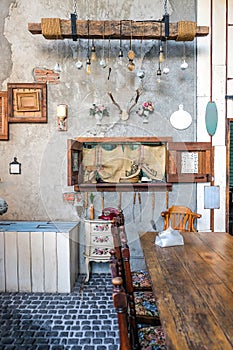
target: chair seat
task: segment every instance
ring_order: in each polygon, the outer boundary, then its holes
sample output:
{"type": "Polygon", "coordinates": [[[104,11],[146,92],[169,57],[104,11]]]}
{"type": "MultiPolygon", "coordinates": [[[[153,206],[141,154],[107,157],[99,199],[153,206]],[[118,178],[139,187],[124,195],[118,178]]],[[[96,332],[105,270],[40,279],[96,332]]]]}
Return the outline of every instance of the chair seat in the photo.
{"type": "Polygon", "coordinates": [[[149,322],[153,325],[160,324],[159,314],[158,310],[154,296],[152,292],[134,292],[134,300],[135,304],[136,318],[142,322],[148,323],[149,322]]]}
{"type": "Polygon", "coordinates": [[[166,350],[167,348],[165,344],[165,338],[164,333],[162,327],[158,326],[159,327],[145,327],[138,329],[138,333],[139,341],[141,348],[141,350],[166,350]]]}
{"type": "Polygon", "coordinates": [[[148,271],[144,270],[137,270],[131,272],[133,286],[135,290],[152,290],[152,287],[150,277],[148,271]]]}

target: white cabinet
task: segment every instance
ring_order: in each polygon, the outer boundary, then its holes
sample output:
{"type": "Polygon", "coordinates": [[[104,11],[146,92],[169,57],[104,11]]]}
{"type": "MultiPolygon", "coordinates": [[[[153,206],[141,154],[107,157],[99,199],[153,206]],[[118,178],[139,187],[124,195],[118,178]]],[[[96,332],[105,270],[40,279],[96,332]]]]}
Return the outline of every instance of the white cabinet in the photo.
{"type": "Polygon", "coordinates": [[[95,219],[97,220],[85,220],[85,250],[84,254],[87,274],[86,279],[86,283],[89,279],[91,269],[90,262],[94,261],[95,262],[109,262],[110,256],[109,252],[113,247],[113,240],[111,232],[111,221],[101,220],[95,219]]]}
{"type": "Polygon", "coordinates": [[[46,223],[36,222],[4,222],[5,226],[2,225],[2,231],[0,226],[0,292],[27,292],[70,293],[72,290],[79,272],[79,224],[75,223],[63,223],[61,222],[52,224],[52,227],[46,223]]]}

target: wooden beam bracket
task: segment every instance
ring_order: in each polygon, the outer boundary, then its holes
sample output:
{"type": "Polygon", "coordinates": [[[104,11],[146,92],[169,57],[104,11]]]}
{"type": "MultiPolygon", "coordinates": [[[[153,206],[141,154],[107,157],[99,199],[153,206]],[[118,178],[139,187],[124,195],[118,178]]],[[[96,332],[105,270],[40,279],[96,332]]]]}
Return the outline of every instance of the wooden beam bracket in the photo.
{"type": "Polygon", "coordinates": [[[72,33],[72,37],[73,41],[77,41],[77,30],[76,23],[77,17],[75,13],[71,13],[71,23],[72,33]]]}

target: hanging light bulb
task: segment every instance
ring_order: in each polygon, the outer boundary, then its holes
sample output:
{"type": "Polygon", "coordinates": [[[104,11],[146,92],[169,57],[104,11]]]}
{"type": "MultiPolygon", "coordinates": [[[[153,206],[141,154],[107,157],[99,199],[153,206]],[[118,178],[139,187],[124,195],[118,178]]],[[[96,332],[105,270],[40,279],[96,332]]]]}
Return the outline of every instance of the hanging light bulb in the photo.
{"type": "Polygon", "coordinates": [[[168,67],[164,67],[163,70],[163,74],[167,75],[168,73],[169,75],[170,69],[168,67]]]}
{"type": "MultiPolygon", "coordinates": [[[[59,62],[58,64],[57,60],[54,67],[54,72],[56,73],[60,73],[62,72],[62,68],[60,64],[59,62]]],[[[57,39],[56,46],[56,50],[57,52],[56,51],[58,58],[59,56],[59,42],[57,39]]]]}
{"type": "Polygon", "coordinates": [[[80,70],[81,68],[82,70],[83,65],[82,61],[78,60],[75,64],[76,68],[80,70]]]}
{"type": "Polygon", "coordinates": [[[160,67],[157,69],[157,76],[161,76],[161,72],[162,74],[160,67]]]}
{"type": "Polygon", "coordinates": [[[159,47],[159,62],[162,63],[164,62],[165,56],[164,58],[164,53],[162,43],[161,44],[159,47]]]}
{"type": "Polygon", "coordinates": [[[167,39],[166,37],[165,50],[165,67],[163,69],[163,74],[167,75],[168,73],[169,75],[170,70],[167,65],[167,53],[168,49],[167,45],[168,47],[167,39]]]}
{"type": "Polygon", "coordinates": [[[182,70],[186,70],[188,68],[188,64],[185,59],[184,57],[180,66],[180,67],[182,70]]]}
{"type": "Polygon", "coordinates": [[[123,57],[122,42],[122,21],[120,21],[120,47],[118,55],[118,64],[121,65],[123,64],[123,57]]]}
{"type": "Polygon", "coordinates": [[[133,71],[135,69],[135,65],[133,61],[135,55],[133,50],[130,50],[128,53],[129,63],[128,61],[127,67],[129,71],[133,71]]]}
{"type": "Polygon", "coordinates": [[[62,71],[61,65],[60,64],[56,62],[56,63],[54,67],[54,72],[59,73],[63,72],[62,71]]]}
{"type": "Polygon", "coordinates": [[[118,64],[121,65],[123,64],[123,52],[121,48],[120,49],[118,55],[118,64]]]}
{"type": "Polygon", "coordinates": [[[102,59],[100,61],[100,65],[102,68],[106,68],[107,67],[107,63],[104,57],[102,57],[102,59]]]}
{"type": "MultiPolygon", "coordinates": [[[[157,77],[157,82],[160,83],[161,81],[161,77],[162,73],[161,68],[161,56],[164,60],[164,55],[162,56],[161,54],[161,50],[163,55],[162,45],[160,45],[159,48],[158,64],[157,73],[156,71],[157,77]]],[[[162,26],[160,23],[160,33],[162,36],[162,26]]]]}
{"type": "Polygon", "coordinates": [[[161,81],[161,77],[162,73],[160,65],[160,61],[159,64],[157,71],[157,82],[160,83],[161,81]]]}
{"type": "Polygon", "coordinates": [[[135,63],[133,62],[135,55],[134,51],[132,49],[132,20],[131,23],[131,32],[130,45],[130,49],[127,56],[128,56],[129,61],[127,67],[129,71],[133,71],[135,68],[135,63]]]}
{"type": "Polygon", "coordinates": [[[91,61],[94,62],[97,60],[96,49],[94,44],[94,40],[92,41],[91,54],[91,61]]]}
{"type": "Polygon", "coordinates": [[[180,66],[181,70],[186,70],[188,67],[188,63],[186,61],[186,55],[185,46],[185,42],[183,42],[183,53],[182,62],[180,66]]]}
{"type": "Polygon", "coordinates": [[[105,21],[104,23],[103,32],[102,47],[102,57],[99,63],[102,68],[106,68],[107,67],[107,63],[105,57],[105,43],[104,45],[105,39],[105,21]]]}
{"type": "Polygon", "coordinates": [[[86,72],[89,76],[91,73],[91,66],[90,51],[90,43],[89,28],[89,18],[88,20],[88,45],[87,52],[86,67],[86,72]]]}
{"type": "Polygon", "coordinates": [[[80,70],[80,68],[81,70],[83,66],[83,62],[82,62],[79,57],[79,53],[80,49],[79,51],[80,46],[79,44],[78,50],[78,54],[77,61],[75,63],[76,68],[80,70]]]}
{"type": "Polygon", "coordinates": [[[135,67],[135,65],[133,61],[134,60],[129,59],[129,63],[128,63],[127,67],[129,71],[134,71],[135,67]]]}
{"type": "Polygon", "coordinates": [[[141,69],[141,71],[140,69],[137,73],[137,76],[141,79],[143,79],[145,76],[145,71],[141,69]]]}
{"type": "Polygon", "coordinates": [[[90,58],[87,58],[86,65],[86,72],[89,76],[91,73],[91,62],[90,58]]]}
{"type": "Polygon", "coordinates": [[[76,68],[80,70],[81,68],[82,70],[83,65],[82,61],[80,59],[80,38],[78,38],[78,44],[77,57],[77,61],[75,63],[76,68]]]}
{"type": "Polygon", "coordinates": [[[140,51],[140,68],[137,72],[137,77],[141,80],[141,84],[142,84],[142,80],[145,76],[145,72],[142,68],[143,64],[143,58],[142,47],[144,32],[144,24],[143,27],[143,34],[141,38],[140,51]]]}

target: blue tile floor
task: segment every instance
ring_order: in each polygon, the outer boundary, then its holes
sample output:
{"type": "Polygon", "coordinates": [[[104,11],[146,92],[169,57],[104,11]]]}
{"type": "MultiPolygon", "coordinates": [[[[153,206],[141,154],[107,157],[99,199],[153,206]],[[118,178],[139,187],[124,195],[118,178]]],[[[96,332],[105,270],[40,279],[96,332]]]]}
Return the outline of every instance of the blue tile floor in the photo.
{"type": "Polygon", "coordinates": [[[110,274],[92,274],[88,283],[84,283],[85,275],[79,276],[72,293],[67,294],[35,293],[0,293],[0,350],[45,350],[49,349],[54,350],[70,349],[75,350],[117,350],[119,346],[117,316],[112,301],[112,287],[110,274]]]}

